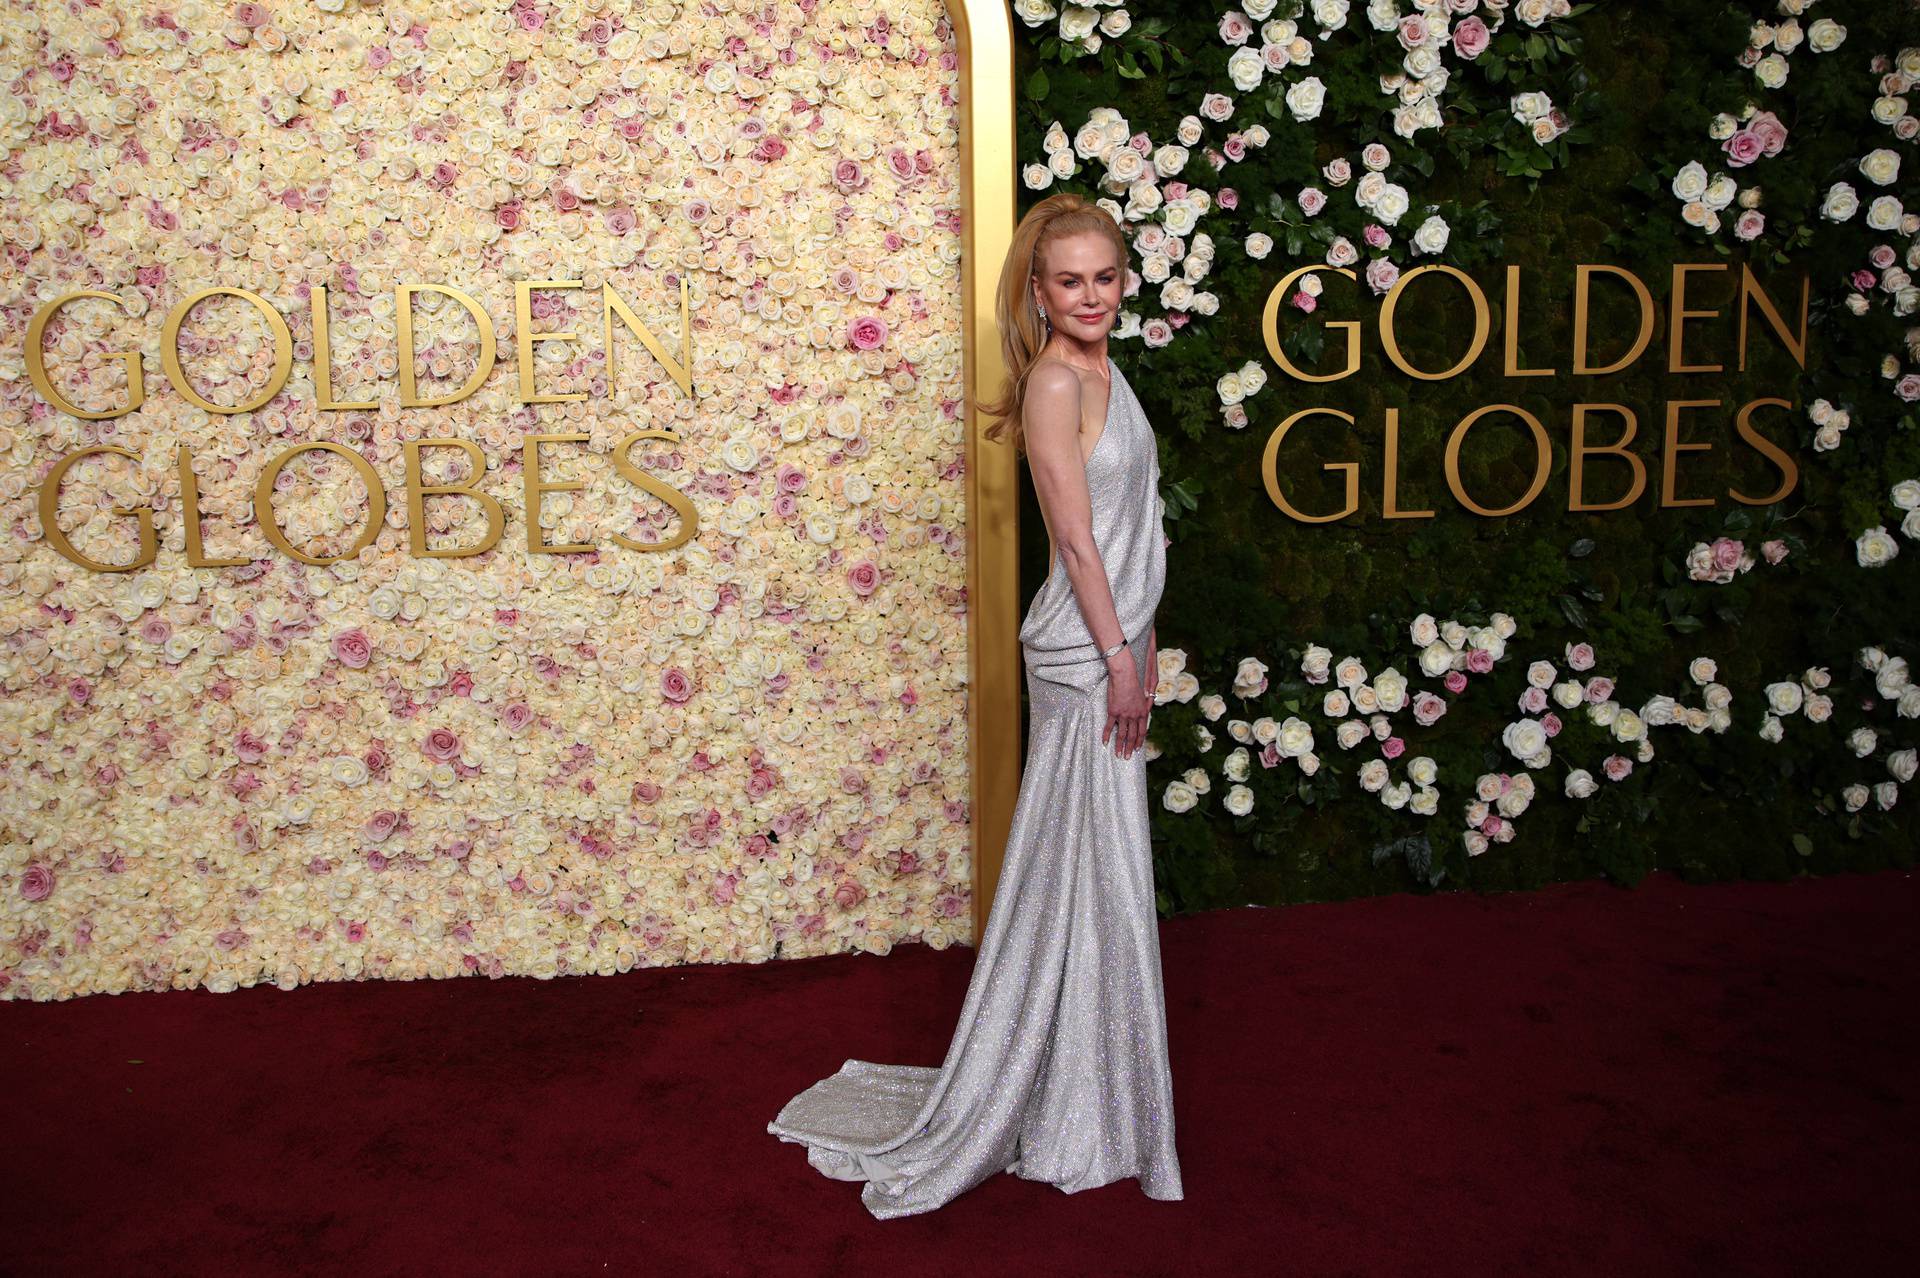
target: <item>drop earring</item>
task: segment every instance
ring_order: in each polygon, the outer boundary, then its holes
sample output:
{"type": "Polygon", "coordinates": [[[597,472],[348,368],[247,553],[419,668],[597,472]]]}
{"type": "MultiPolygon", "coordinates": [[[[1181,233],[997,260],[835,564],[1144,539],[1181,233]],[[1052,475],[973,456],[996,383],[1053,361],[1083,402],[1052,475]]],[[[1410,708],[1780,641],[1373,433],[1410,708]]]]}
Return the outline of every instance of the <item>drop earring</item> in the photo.
{"type": "Polygon", "coordinates": [[[1050,331],[1051,325],[1044,307],[1036,303],[1040,318],[1050,331]]]}

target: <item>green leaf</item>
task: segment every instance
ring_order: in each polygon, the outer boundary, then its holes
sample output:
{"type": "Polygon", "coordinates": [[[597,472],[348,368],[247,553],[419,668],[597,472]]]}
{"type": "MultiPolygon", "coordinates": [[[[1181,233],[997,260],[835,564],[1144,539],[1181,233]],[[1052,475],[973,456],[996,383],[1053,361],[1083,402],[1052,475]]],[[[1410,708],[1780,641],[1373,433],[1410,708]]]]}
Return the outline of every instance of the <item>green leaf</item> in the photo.
{"type": "Polygon", "coordinates": [[[1575,558],[1582,558],[1588,555],[1595,549],[1596,543],[1594,539],[1587,537],[1582,537],[1573,542],[1568,549],[1568,554],[1575,558]]]}
{"type": "Polygon", "coordinates": [[[1045,100],[1050,90],[1050,81],[1044,67],[1037,67],[1027,82],[1026,91],[1029,98],[1036,101],[1045,100]]]}
{"type": "Polygon", "coordinates": [[[1810,857],[1815,849],[1811,840],[1805,833],[1795,832],[1792,836],[1793,845],[1801,857],[1810,857]]]}

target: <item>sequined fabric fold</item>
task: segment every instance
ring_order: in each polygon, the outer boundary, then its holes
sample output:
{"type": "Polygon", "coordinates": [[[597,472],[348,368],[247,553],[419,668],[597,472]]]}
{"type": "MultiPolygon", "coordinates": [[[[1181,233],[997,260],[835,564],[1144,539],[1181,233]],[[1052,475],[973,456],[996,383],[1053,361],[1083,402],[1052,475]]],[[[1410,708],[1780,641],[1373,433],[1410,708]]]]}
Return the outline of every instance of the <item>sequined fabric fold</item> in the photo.
{"type": "MultiPolygon", "coordinates": [[[[1106,719],[1107,674],[1057,551],[1052,572],[1030,606],[1020,632],[1031,718],[1027,752],[998,887],[954,1034],[942,1066],[888,1065],[853,1059],[788,1102],[767,1129],[782,1140],[805,1145],[809,1164],[831,1178],[863,1182],[862,1203],[879,1219],[930,1211],[1003,1170],[1072,1193],[1132,1177],[1150,1199],[1180,1199],[1149,831],[1144,750],[1123,761],[1099,738],[1106,719]]],[[[1146,665],[1149,631],[1165,580],[1165,543],[1154,433],[1128,383],[1113,361],[1107,422],[1087,464],[1093,531],[1131,652],[1147,688],[1156,681],[1146,665]]]]}

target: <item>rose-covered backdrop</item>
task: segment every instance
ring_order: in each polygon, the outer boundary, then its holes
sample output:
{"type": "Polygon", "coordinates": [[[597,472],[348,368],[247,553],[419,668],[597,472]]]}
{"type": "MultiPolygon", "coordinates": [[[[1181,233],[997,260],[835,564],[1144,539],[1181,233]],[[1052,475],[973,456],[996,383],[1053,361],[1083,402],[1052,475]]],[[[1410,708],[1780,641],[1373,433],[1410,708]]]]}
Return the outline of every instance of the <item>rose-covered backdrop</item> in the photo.
{"type": "MultiPolygon", "coordinates": [[[[1074,190],[1101,201],[1129,233],[1134,269],[1114,350],[1158,429],[1173,546],[1158,627],[1162,665],[1148,752],[1161,908],[1309,901],[1404,889],[1512,888],[1599,874],[1630,884],[1657,866],[1697,879],[1911,866],[1920,690],[1909,681],[1920,609],[1920,488],[1917,158],[1920,20],[1910,0],[1667,0],[1663,3],[1449,0],[1064,7],[1019,0],[1018,76],[1024,197],[1074,190]],[[1399,276],[1433,262],[1459,268],[1483,287],[1494,314],[1486,353],[1457,378],[1416,381],[1386,362],[1377,320],[1399,276]],[[1517,404],[1538,418],[1553,450],[1543,492],[1518,514],[1483,518],[1454,501],[1440,472],[1449,431],[1489,404],[1517,404]],[[1648,284],[1658,319],[1644,356],[1617,375],[1570,377],[1575,263],[1619,265],[1648,284]],[[1648,489],[1625,509],[1569,513],[1570,414],[1575,402],[1614,402],[1635,412],[1648,489]],[[1797,328],[1800,272],[1810,281],[1810,349],[1804,371],[1756,312],[1742,368],[1734,317],[1745,264],[1797,328]],[[1340,511],[1346,464],[1359,465],[1358,510],[1332,523],[1295,522],[1267,497],[1260,463],[1273,426],[1315,405],[1353,414],[1352,428],[1322,417],[1294,429],[1276,458],[1282,491],[1309,514],[1340,511]],[[1363,322],[1360,373],[1314,385],[1292,379],[1263,344],[1262,308],[1288,271],[1318,263],[1280,302],[1276,332],[1295,367],[1327,374],[1344,367],[1343,320],[1363,322]],[[1682,361],[1723,372],[1669,372],[1667,307],[1672,263],[1727,264],[1687,279],[1688,323],[1682,361]],[[1783,472],[1735,433],[1739,406],[1775,397],[1751,422],[1799,471],[1784,502],[1744,505],[1777,489],[1783,472]],[[1675,497],[1711,505],[1661,507],[1663,420],[1678,400],[1685,442],[1675,497]],[[1505,270],[1523,268],[1514,338],[1521,368],[1554,368],[1553,377],[1503,377],[1505,270]],[[1382,518],[1387,410],[1399,410],[1399,506],[1433,518],[1382,518]]],[[[1440,371],[1466,352],[1474,320],[1458,286],[1426,279],[1401,293],[1394,331],[1414,367],[1440,371]]],[[[1488,508],[1518,502],[1535,475],[1533,436],[1504,412],[1478,425],[1459,452],[1462,487],[1488,508]]],[[[1639,315],[1622,280],[1600,280],[1593,301],[1595,363],[1626,353],[1639,315]]],[[[1624,497],[1626,464],[1590,457],[1582,479],[1587,503],[1624,497]]],[[[1588,443],[1613,444],[1621,422],[1590,418],[1588,443]]],[[[1045,543],[1028,539],[1026,577],[1045,575],[1045,543]]]]}
{"type": "MultiPolygon", "coordinates": [[[[117,0],[99,5],[10,5],[0,17],[0,236],[7,258],[0,313],[0,998],[381,977],[611,972],[645,964],[756,959],[971,939],[955,45],[939,3],[631,4],[596,1],[117,0]],[[260,410],[228,416],[197,409],[161,376],[160,326],[179,300],[211,285],[253,290],[283,316],[294,342],[292,380],[260,410]],[[356,559],[314,567],[270,549],[254,519],[253,486],[272,454],[330,440],[366,458],[387,490],[384,528],[356,559]],[[476,394],[442,409],[398,406],[394,287],[404,282],[467,290],[496,325],[500,361],[476,394]],[[433,436],[472,441],[508,514],[504,538],[484,556],[444,560],[409,553],[403,446],[433,436]],[[125,564],[140,552],[136,507],[152,509],[158,558],[132,573],[88,572],[43,539],[35,497],[57,459],[100,443],[132,451],[81,461],[61,486],[59,523],[84,555],[125,564]],[[102,412],[130,402],[124,350],[142,352],[146,399],[135,412],[91,421],[52,409],[28,380],[25,330],[42,303],[82,287],[115,296],[67,305],[43,335],[51,380],[79,408],[102,412]],[[611,385],[601,345],[600,287],[609,282],[677,360],[683,277],[692,306],[691,395],[622,327],[611,385]],[[585,486],[544,496],[541,540],[596,543],[592,555],[528,551],[520,441],[537,432],[588,437],[544,448],[544,478],[585,486]],[[537,391],[585,399],[525,405],[516,396],[514,284],[577,279],[585,288],[532,294],[534,328],[580,339],[536,344],[537,391]],[[684,526],[673,508],[615,473],[610,446],[636,428],[672,430],[629,458],[693,505],[699,526],[684,545],[646,553],[610,541],[670,541],[684,526]],[[317,412],[309,297],[322,284],[330,297],[334,399],[377,401],[370,411],[317,412]],[[175,448],[191,446],[209,556],[249,560],[221,569],[187,566],[175,448]]],[[[243,404],[268,383],[275,352],[267,324],[241,297],[214,295],[187,316],[180,361],[199,394],[243,404]]],[[[368,522],[368,493],[340,455],[309,451],[281,473],[273,506],[292,544],[320,559],[347,550],[368,522]]],[[[479,329],[450,298],[417,298],[420,395],[452,394],[477,366],[479,329]]],[[[476,502],[436,497],[426,507],[434,546],[470,545],[488,532],[476,502]]],[[[459,482],[468,459],[445,447],[422,452],[426,482],[459,482]]]]}

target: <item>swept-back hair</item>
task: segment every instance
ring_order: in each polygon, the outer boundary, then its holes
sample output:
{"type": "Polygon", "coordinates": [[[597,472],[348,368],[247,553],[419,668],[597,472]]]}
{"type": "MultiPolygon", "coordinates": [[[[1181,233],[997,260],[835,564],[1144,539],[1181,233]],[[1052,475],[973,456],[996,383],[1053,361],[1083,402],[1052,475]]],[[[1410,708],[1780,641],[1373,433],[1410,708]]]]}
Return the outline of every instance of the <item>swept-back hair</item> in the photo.
{"type": "Polygon", "coordinates": [[[1114,246],[1116,267],[1124,277],[1129,265],[1129,250],[1123,233],[1107,211],[1079,194],[1064,191],[1037,202],[1019,222],[1002,268],[996,294],[995,311],[1007,377],[998,398],[976,401],[979,411],[996,420],[982,432],[986,438],[997,441],[1010,437],[1018,456],[1025,453],[1025,426],[1022,408],[1029,373],[1050,332],[1034,301],[1033,279],[1044,274],[1048,246],[1061,239],[1090,232],[1107,237],[1114,246]]]}

